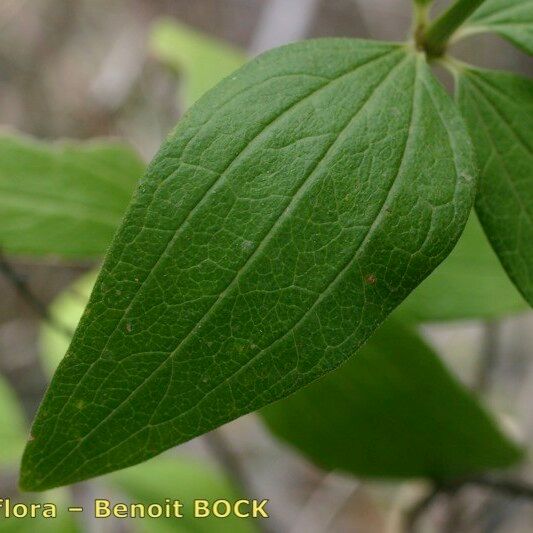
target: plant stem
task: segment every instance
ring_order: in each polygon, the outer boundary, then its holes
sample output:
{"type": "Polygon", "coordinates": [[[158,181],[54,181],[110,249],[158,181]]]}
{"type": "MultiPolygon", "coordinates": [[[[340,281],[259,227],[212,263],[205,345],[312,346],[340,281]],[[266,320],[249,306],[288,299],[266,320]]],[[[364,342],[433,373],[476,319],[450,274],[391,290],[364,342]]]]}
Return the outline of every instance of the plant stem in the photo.
{"type": "Polygon", "coordinates": [[[424,36],[422,42],[418,41],[418,44],[421,45],[430,57],[439,57],[443,55],[450,38],[453,34],[462,24],[485,0],[457,0],[454,4],[431,24],[424,36]]]}
{"type": "Polygon", "coordinates": [[[498,361],[500,330],[500,325],[498,321],[486,321],[483,325],[483,342],[480,361],[479,370],[476,387],[479,392],[488,393],[498,361]]]}
{"type": "Polygon", "coordinates": [[[427,2],[419,2],[415,1],[413,8],[413,28],[412,30],[414,38],[415,43],[422,49],[421,43],[424,41],[425,35],[429,21],[429,6],[427,2]]]}
{"type": "Polygon", "coordinates": [[[20,296],[33,310],[36,314],[57,332],[66,336],[69,340],[73,334],[67,327],[59,323],[56,319],[51,316],[45,303],[40,300],[33,292],[26,282],[24,278],[20,276],[3,255],[0,249],[0,275],[4,276],[6,280],[10,283],[20,296]]]}

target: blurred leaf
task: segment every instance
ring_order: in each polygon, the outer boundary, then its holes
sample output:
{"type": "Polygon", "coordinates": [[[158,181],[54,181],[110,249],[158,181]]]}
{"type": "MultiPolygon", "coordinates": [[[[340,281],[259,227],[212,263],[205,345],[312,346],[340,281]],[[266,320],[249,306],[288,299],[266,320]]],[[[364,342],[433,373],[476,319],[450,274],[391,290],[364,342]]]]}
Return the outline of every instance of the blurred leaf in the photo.
{"type": "Polygon", "coordinates": [[[39,410],[23,460],[21,486],[37,490],[78,481],[135,464],[289,394],[341,364],[363,344],[387,315],[448,255],[464,228],[474,198],[476,173],[470,144],[455,106],[433,76],[422,55],[395,44],[345,39],[305,41],[273,50],[252,61],[205,96],[185,116],[151,164],[108,253],[84,315],[39,410]]]}
{"type": "Polygon", "coordinates": [[[9,385],[4,378],[0,376],[0,467],[4,467],[15,466],[21,458],[23,449],[26,443],[28,431],[26,425],[23,412],[14,394],[9,385]]]}
{"type": "Polygon", "coordinates": [[[529,54],[533,54],[533,0],[487,0],[481,6],[467,21],[464,27],[459,31],[464,35],[483,32],[495,32],[511,42],[529,54]]]}
{"type": "Polygon", "coordinates": [[[206,499],[210,501],[221,499],[235,501],[243,497],[227,478],[206,463],[189,458],[164,456],[143,464],[106,476],[103,480],[117,487],[132,501],[148,504],[162,501],[166,498],[179,499],[184,505],[182,519],[146,519],[134,522],[142,531],[151,532],[162,527],[170,532],[221,533],[245,533],[257,530],[252,519],[242,519],[231,516],[223,519],[212,517],[200,519],[193,517],[193,500],[198,499],[206,499]]]}
{"type": "Polygon", "coordinates": [[[243,65],[246,60],[245,54],[239,50],[221,41],[214,39],[183,25],[171,20],[161,20],[154,25],[151,38],[151,48],[157,57],[180,73],[184,75],[186,82],[184,93],[186,108],[190,107],[206,92],[213,87],[222,79],[243,65]]]}
{"type": "Polygon", "coordinates": [[[510,281],[495,254],[492,250],[475,215],[472,215],[457,245],[450,255],[406,300],[396,312],[406,318],[420,322],[467,319],[494,318],[528,309],[528,305],[510,281]]]}
{"type": "MultiPolygon", "coordinates": [[[[50,317],[61,325],[63,329],[74,332],[86,306],[97,276],[97,272],[93,271],[80,278],[56,298],[49,308],[50,317]]],[[[53,375],[69,346],[71,338],[55,328],[50,326],[46,321],[41,324],[40,350],[43,366],[49,375],[53,375]]]]}
{"type": "Polygon", "coordinates": [[[401,323],[389,320],[354,357],[338,370],[288,398],[264,408],[261,413],[270,428],[278,437],[294,446],[316,463],[329,470],[339,469],[357,476],[397,478],[425,477],[443,479],[510,465],[522,458],[519,449],[503,435],[494,422],[471,394],[450,374],[430,347],[417,335],[401,323]]]}
{"type": "Polygon", "coordinates": [[[476,201],[476,210],[485,231],[505,270],[529,303],[533,306],[533,81],[510,73],[462,67],[458,76],[457,99],[473,140],[481,172],[476,201]]]}
{"type": "Polygon", "coordinates": [[[86,143],[44,143],[29,138],[3,132],[0,136],[0,248],[9,253],[27,255],[55,255],[67,257],[99,257],[105,252],[128,204],[138,179],[144,171],[144,165],[132,149],[114,141],[94,141],[86,143]]]}

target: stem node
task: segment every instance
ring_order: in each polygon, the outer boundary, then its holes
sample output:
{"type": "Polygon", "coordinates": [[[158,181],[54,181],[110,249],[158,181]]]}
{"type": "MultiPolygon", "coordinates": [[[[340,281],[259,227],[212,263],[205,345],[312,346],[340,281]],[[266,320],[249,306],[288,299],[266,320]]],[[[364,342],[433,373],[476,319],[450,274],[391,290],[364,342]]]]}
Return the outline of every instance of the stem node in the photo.
{"type": "Polygon", "coordinates": [[[463,23],[485,0],[457,0],[454,4],[430,25],[427,30],[419,34],[418,27],[415,30],[415,41],[418,47],[422,48],[430,58],[438,58],[444,55],[450,39],[455,32],[463,23]]]}

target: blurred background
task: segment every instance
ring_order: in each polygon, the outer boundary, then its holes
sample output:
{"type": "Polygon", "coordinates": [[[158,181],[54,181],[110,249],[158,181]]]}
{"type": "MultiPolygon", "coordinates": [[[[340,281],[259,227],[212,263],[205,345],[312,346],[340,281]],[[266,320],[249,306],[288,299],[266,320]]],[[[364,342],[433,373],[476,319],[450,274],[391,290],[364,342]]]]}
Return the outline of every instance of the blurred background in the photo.
{"type": "MultiPolygon", "coordinates": [[[[252,56],[280,44],[309,37],[344,36],[404,40],[411,23],[410,0],[1,0],[0,5],[0,126],[43,139],[118,137],[132,146],[148,162],[192,99],[186,79],[165,56],[164,46],[154,40],[154,29],[167,17],[233,47],[234,53],[252,56]]],[[[403,517],[425,497],[429,488],[424,482],[367,482],[345,475],[324,472],[270,436],[253,414],[171,452],[187,462],[197,460],[219,474],[250,496],[269,499],[272,518],[261,530],[297,533],[399,531],[403,517]]],[[[424,332],[455,374],[465,383],[481,387],[488,403],[523,442],[530,442],[533,432],[533,318],[530,312],[507,318],[425,326],[424,332]]],[[[91,261],[61,261],[50,258],[38,262],[7,257],[0,280],[0,370],[22,407],[24,420],[31,420],[49,380],[39,355],[38,340],[43,309],[79,276],[97,265],[91,261]]],[[[529,498],[473,487],[466,487],[438,496],[418,520],[417,531],[524,532],[533,531],[533,507],[529,498]]],[[[496,37],[479,35],[458,44],[456,56],[475,63],[532,75],[532,60],[496,37]]],[[[125,489],[120,483],[110,486],[98,480],[58,493],[57,497],[83,503],[103,494],[121,495],[125,489]]],[[[86,515],[82,521],[64,527],[89,531],[156,531],[158,526],[124,522],[95,523],[86,515]]],[[[0,470],[0,496],[17,498],[16,464],[0,470]]],[[[530,461],[513,474],[533,480],[530,461]]],[[[36,526],[9,525],[0,519],[0,529],[17,531],[36,526]]],[[[196,73],[214,66],[195,60],[196,73]]],[[[450,81],[443,72],[438,74],[450,88],[450,81]]],[[[209,531],[222,531],[221,524],[214,524],[209,531]]],[[[160,483],[173,490],[169,479],[160,483]]],[[[201,531],[192,523],[187,531],[201,531]]],[[[167,525],[167,531],[179,530],[167,525]]]]}

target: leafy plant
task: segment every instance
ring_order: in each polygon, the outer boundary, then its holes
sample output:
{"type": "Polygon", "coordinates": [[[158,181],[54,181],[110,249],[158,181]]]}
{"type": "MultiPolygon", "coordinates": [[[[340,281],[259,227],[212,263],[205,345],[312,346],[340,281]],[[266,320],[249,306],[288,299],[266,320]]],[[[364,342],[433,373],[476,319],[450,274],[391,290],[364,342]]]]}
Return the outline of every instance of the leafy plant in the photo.
{"type": "MultiPolygon", "coordinates": [[[[482,0],[458,0],[439,19],[428,21],[428,1],[416,2],[416,19],[413,41],[405,44],[343,39],[308,41],[273,50],[243,66],[200,99],[180,122],[147,170],[111,246],[82,319],[40,409],[23,459],[21,486],[27,490],[43,490],[133,465],[239,416],[283,398],[340,366],[363,345],[394,309],[448,256],[467,223],[476,192],[476,156],[481,170],[477,208],[484,230],[513,281],[531,304],[531,220],[527,202],[517,210],[516,195],[501,203],[501,187],[519,187],[531,195],[529,129],[516,124],[516,100],[501,97],[501,85],[512,87],[520,101],[531,106],[530,81],[479,72],[449,59],[445,52],[450,39],[465,20],[472,25],[482,0]],[[430,72],[429,63],[440,60],[455,72],[460,84],[458,108],[430,72]],[[468,101],[473,86],[492,104],[486,137],[476,134],[481,126],[468,101]],[[507,147],[501,161],[495,161],[500,143],[507,147]],[[476,153],[461,114],[467,118],[476,153]],[[487,138],[497,146],[488,150],[487,138]],[[501,219],[509,231],[502,234],[501,219]]],[[[453,416],[453,405],[468,405],[477,425],[497,446],[480,462],[451,461],[449,470],[417,466],[419,474],[447,476],[511,462],[520,456],[472,401],[446,379],[442,368],[429,364],[455,400],[446,416],[453,416]]],[[[494,12],[502,14],[508,4],[488,1],[494,12]]],[[[511,34],[527,46],[527,31],[511,34]]],[[[527,15],[533,8],[532,2],[523,2],[527,15]]],[[[412,380],[418,367],[411,361],[412,380]]],[[[374,374],[369,384],[380,382],[374,374]]]]}

